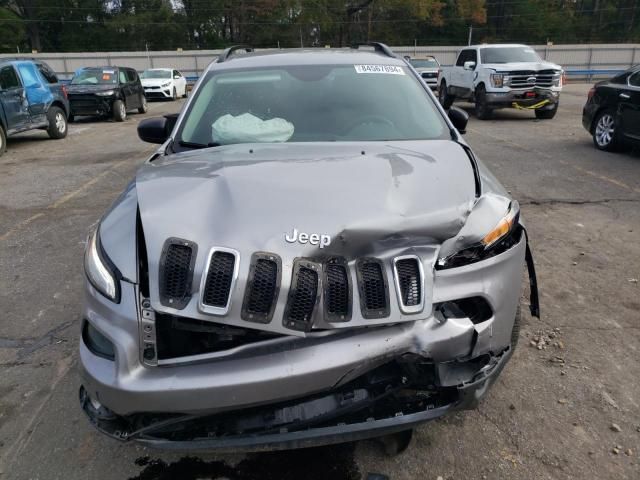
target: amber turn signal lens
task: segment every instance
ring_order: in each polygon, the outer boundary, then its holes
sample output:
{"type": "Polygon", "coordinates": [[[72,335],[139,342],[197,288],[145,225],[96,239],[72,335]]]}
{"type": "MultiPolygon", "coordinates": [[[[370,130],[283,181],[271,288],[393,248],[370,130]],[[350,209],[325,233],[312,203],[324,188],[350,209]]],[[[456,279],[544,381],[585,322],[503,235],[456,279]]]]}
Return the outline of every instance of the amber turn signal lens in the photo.
{"type": "Polygon", "coordinates": [[[494,244],[510,232],[517,220],[519,212],[519,207],[518,203],[514,201],[511,205],[509,211],[506,216],[501,219],[493,230],[492,230],[481,240],[486,249],[494,244]]]}

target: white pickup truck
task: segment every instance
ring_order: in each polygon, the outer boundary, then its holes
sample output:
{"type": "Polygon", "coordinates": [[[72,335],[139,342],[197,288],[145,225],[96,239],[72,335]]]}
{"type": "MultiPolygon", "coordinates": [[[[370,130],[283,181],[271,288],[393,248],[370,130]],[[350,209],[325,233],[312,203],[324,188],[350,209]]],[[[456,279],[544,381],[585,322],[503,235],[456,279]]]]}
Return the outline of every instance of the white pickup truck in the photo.
{"type": "Polygon", "coordinates": [[[491,45],[485,44],[466,47],[459,52],[454,66],[442,68],[438,81],[439,99],[444,108],[448,109],[456,99],[471,101],[475,103],[476,116],[480,119],[490,119],[493,109],[504,108],[512,108],[534,110],[536,117],[540,119],[550,119],[554,117],[558,108],[560,93],[562,89],[562,67],[542,60],[532,48],[526,45],[506,44],[491,45]]]}

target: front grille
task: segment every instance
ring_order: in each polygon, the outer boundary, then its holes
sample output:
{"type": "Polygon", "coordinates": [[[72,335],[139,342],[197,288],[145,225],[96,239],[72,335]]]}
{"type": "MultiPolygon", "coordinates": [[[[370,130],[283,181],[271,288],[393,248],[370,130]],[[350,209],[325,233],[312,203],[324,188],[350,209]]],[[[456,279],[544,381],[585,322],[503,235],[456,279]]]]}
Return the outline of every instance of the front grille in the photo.
{"type": "Polygon", "coordinates": [[[227,249],[213,248],[210,254],[204,286],[201,296],[201,306],[204,311],[215,314],[223,314],[227,313],[230,302],[230,296],[235,278],[239,255],[235,252],[227,249]]]}
{"type": "Polygon", "coordinates": [[[389,316],[389,305],[388,284],[383,264],[380,260],[371,258],[358,260],[356,266],[358,279],[362,316],[365,318],[383,318],[389,316]]]}
{"type": "Polygon", "coordinates": [[[314,310],[318,297],[318,287],[319,281],[318,272],[320,268],[319,264],[307,261],[297,260],[294,265],[292,281],[284,317],[284,323],[287,327],[298,330],[309,330],[311,327],[311,322],[314,310]]]}
{"type": "Polygon", "coordinates": [[[438,73],[432,72],[425,72],[421,74],[422,78],[436,78],[438,77],[438,73]]]}
{"type": "Polygon", "coordinates": [[[348,267],[344,259],[335,258],[330,260],[325,264],[324,273],[324,308],[327,321],[332,322],[349,321],[351,317],[351,300],[352,296],[351,291],[351,282],[348,267]]]}
{"type": "Polygon", "coordinates": [[[561,72],[552,70],[544,70],[539,72],[533,71],[517,71],[506,73],[510,78],[509,86],[513,88],[532,88],[537,86],[540,87],[552,87],[555,81],[559,80],[561,72]]]}
{"type": "Polygon", "coordinates": [[[185,307],[191,298],[191,286],[193,274],[193,270],[197,248],[195,244],[186,240],[175,238],[171,238],[166,241],[161,254],[159,278],[160,300],[161,304],[165,306],[181,309],[185,307]]]}
{"type": "Polygon", "coordinates": [[[420,261],[417,257],[412,256],[408,257],[401,257],[394,260],[394,271],[397,291],[401,309],[405,313],[415,313],[421,310],[423,305],[423,277],[421,269],[420,261]]]}
{"type": "Polygon", "coordinates": [[[272,318],[279,292],[281,272],[281,260],[277,255],[266,253],[256,253],[253,255],[243,303],[241,318],[248,321],[263,323],[268,323],[272,318]]]}

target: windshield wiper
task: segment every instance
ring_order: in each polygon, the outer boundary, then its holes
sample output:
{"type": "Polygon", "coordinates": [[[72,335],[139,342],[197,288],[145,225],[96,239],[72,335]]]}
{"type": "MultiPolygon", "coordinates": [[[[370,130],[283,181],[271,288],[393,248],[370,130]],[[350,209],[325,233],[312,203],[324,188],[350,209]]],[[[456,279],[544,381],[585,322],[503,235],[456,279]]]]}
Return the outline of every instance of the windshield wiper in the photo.
{"type": "Polygon", "coordinates": [[[222,144],[215,142],[210,142],[207,144],[191,142],[181,140],[177,142],[180,146],[194,149],[198,149],[214,147],[220,146],[222,144]]]}

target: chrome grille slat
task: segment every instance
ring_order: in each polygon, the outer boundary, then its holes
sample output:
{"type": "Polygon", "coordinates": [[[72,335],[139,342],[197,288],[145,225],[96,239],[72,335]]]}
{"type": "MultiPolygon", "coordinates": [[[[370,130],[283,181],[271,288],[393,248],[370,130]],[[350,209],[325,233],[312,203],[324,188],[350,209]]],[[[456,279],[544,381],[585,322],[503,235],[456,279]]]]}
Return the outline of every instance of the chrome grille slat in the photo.
{"type": "Polygon", "coordinates": [[[225,315],[229,310],[233,291],[238,274],[238,270],[240,257],[239,253],[235,250],[223,247],[214,247],[210,250],[205,268],[202,275],[200,288],[199,309],[203,312],[215,315],[225,315]]]}

